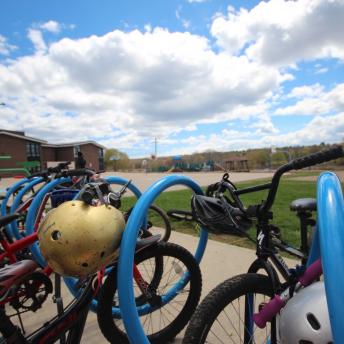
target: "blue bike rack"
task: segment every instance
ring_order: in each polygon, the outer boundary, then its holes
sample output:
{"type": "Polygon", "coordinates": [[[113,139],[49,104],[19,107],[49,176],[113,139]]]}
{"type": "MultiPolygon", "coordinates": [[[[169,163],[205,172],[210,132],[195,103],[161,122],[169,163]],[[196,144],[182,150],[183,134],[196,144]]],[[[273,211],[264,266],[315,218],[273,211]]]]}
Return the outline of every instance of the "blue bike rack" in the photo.
{"type": "Polygon", "coordinates": [[[319,233],[316,238],[320,243],[315,243],[316,247],[320,247],[320,251],[315,247],[313,254],[314,257],[321,257],[324,276],[325,288],[330,319],[333,338],[335,343],[341,343],[344,337],[344,328],[343,324],[344,314],[344,303],[343,299],[344,283],[344,275],[341,270],[341,262],[344,262],[344,204],[340,181],[334,173],[326,172],[321,174],[318,180],[317,190],[318,228],[319,233]]]}
{"type": "MultiPolygon", "coordinates": [[[[32,203],[29,208],[25,224],[25,229],[27,234],[31,234],[34,233],[34,227],[39,208],[43,200],[45,195],[52,190],[58,185],[63,183],[70,182],[71,178],[60,178],[52,181],[41,188],[41,189],[34,198],[32,203]]],[[[32,253],[36,261],[43,267],[47,264],[46,263],[40,251],[37,241],[30,246],[30,250],[32,253]]]]}
{"type": "MultiPolygon", "coordinates": [[[[76,285],[78,281],[78,279],[71,277],[64,277],[64,280],[68,288],[76,298],[79,294],[79,291],[76,285]]],[[[113,184],[123,185],[127,184],[129,180],[125,179],[125,178],[113,176],[110,176],[105,178],[108,183],[113,184]]],[[[137,198],[140,198],[141,194],[141,192],[134,184],[130,183],[128,187],[134,194],[137,198]]],[[[115,307],[112,307],[112,312],[114,317],[116,318],[120,318],[121,316],[120,309],[115,307]]],[[[96,312],[97,306],[97,301],[93,299],[90,308],[92,311],[96,312]]],[[[76,197],[78,196],[77,194],[76,197]]]]}
{"type": "MultiPolygon", "coordinates": [[[[21,185],[22,185],[31,180],[27,178],[24,178],[13,184],[7,191],[4,199],[2,200],[1,205],[1,216],[3,216],[7,215],[7,209],[6,209],[8,201],[11,195],[19,189],[21,185]]],[[[8,223],[5,228],[8,235],[12,236],[13,238],[13,234],[11,230],[11,227],[8,223]]]]}
{"type": "MultiPolygon", "coordinates": [[[[133,287],[133,265],[136,242],[140,226],[149,207],[158,195],[168,188],[175,185],[184,185],[190,188],[197,194],[203,194],[202,190],[198,184],[188,177],[175,175],[176,176],[168,176],[161,179],[149,187],[143,194],[137,202],[128,220],[122,239],[120,251],[117,277],[120,309],[127,334],[131,343],[140,344],[147,344],[149,342],[144,332],[139,319],[139,313],[135,303],[133,287]]],[[[195,255],[196,260],[200,262],[206,247],[208,233],[202,229],[198,246],[195,255]]],[[[180,289],[184,286],[187,281],[184,275],[180,281],[171,288],[163,298],[165,303],[172,299],[180,289]]]]}
{"type": "MultiPolygon", "coordinates": [[[[29,209],[25,225],[26,230],[27,234],[32,234],[34,231],[34,226],[38,210],[46,194],[54,189],[58,185],[70,181],[70,178],[61,178],[52,181],[44,186],[37,194],[34,199],[29,209]]],[[[78,279],[71,277],[64,277],[64,280],[67,286],[70,291],[74,296],[78,296],[80,291],[77,285],[78,279]]],[[[45,266],[46,262],[40,251],[38,243],[35,243],[31,245],[30,249],[35,259],[41,266],[45,266]]],[[[112,176],[105,178],[110,184],[114,184],[125,185],[129,180],[119,177],[112,176]]],[[[130,183],[128,187],[134,194],[138,199],[141,195],[141,192],[134,184],[130,183]]],[[[120,317],[120,309],[113,307],[113,313],[115,317],[120,317]]],[[[92,300],[91,310],[96,311],[97,304],[97,300],[92,300]]]]}
{"type": "MultiPolygon", "coordinates": [[[[41,177],[37,178],[35,178],[28,182],[28,184],[23,187],[15,198],[11,207],[10,212],[11,214],[15,213],[15,212],[20,205],[21,200],[24,196],[31,188],[45,180],[41,177]]],[[[19,240],[19,239],[23,238],[23,235],[19,232],[18,225],[16,221],[11,222],[11,230],[15,238],[19,240]]]]}

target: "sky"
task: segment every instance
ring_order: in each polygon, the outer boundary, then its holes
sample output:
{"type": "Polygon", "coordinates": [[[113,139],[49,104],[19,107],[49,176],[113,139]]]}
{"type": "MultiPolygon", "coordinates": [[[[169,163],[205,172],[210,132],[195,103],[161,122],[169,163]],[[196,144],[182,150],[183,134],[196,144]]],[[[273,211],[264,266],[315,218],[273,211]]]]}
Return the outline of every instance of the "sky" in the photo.
{"type": "Polygon", "coordinates": [[[111,0],[92,1],[88,0],[54,1],[33,0],[29,1],[12,0],[2,3],[0,14],[0,129],[23,130],[27,135],[43,139],[53,143],[94,140],[109,148],[118,148],[132,158],[149,156],[154,153],[154,142],[157,138],[158,156],[189,154],[206,150],[227,151],[264,147],[343,142],[344,136],[344,0],[254,1],[186,0],[115,1],[111,0]]]}

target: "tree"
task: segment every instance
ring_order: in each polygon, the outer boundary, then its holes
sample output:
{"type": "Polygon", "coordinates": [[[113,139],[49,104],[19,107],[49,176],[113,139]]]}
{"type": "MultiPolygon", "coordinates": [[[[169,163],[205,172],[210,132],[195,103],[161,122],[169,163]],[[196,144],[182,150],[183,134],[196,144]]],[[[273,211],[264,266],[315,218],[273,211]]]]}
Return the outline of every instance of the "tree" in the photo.
{"type": "Polygon", "coordinates": [[[127,154],[118,150],[119,149],[111,148],[105,151],[105,158],[104,156],[106,170],[111,170],[115,171],[117,170],[128,169],[130,164],[129,158],[127,154]]]}
{"type": "Polygon", "coordinates": [[[255,169],[268,168],[270,164],[270,150],[268,149],[255,149],[247,151],[246,155],[247,161],[248,159],[250,169],[255,169]]]}

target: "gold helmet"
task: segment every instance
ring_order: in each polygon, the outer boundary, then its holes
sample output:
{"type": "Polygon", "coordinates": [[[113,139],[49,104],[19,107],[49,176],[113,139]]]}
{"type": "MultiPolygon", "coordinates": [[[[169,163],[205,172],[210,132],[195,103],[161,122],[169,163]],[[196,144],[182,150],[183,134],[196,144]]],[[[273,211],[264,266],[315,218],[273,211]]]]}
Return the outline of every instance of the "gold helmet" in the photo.
{"type": "Polygon", "coordinates": [[[62,275],[81,277],[94,273],[112,261],[118,254],[121,238],[125,225],[125,221],[122,213],[117,209],[109,205],[93,206],[88,205],[81,201],[73,200],[64,203],[49,212],[40,225],[38,230],[38,234],[40,249],[49,266],[56,272],[62,275]]]}

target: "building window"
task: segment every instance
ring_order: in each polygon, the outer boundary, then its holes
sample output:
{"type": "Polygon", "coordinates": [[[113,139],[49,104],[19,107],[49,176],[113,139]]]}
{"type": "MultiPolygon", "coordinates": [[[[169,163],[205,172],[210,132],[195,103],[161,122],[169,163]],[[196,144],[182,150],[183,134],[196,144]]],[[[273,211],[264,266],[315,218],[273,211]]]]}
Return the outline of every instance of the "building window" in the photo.
{"type": "Polygon", "coordinates": [[[27,159],[28,163],[24,163],[24,167],[28,168],[31,173],[36,172],[40,170],[41,157],[40,156],[40,145],[37,143],[28,141],[26,144],[26,151],[27,159]]]}
{"type": "Polygon", "coordinates": [[[74,146],[74,157],[77,158],[78,156],[78,152],[80,152],[81,151],[80,146],[74,146]]]}
{"type": "Polygon", "coordinates": [[[38,143],[31,142],[27,142],[26,149],[26,150],[28,161],[40,161],[40,147],[38,143]]]}

